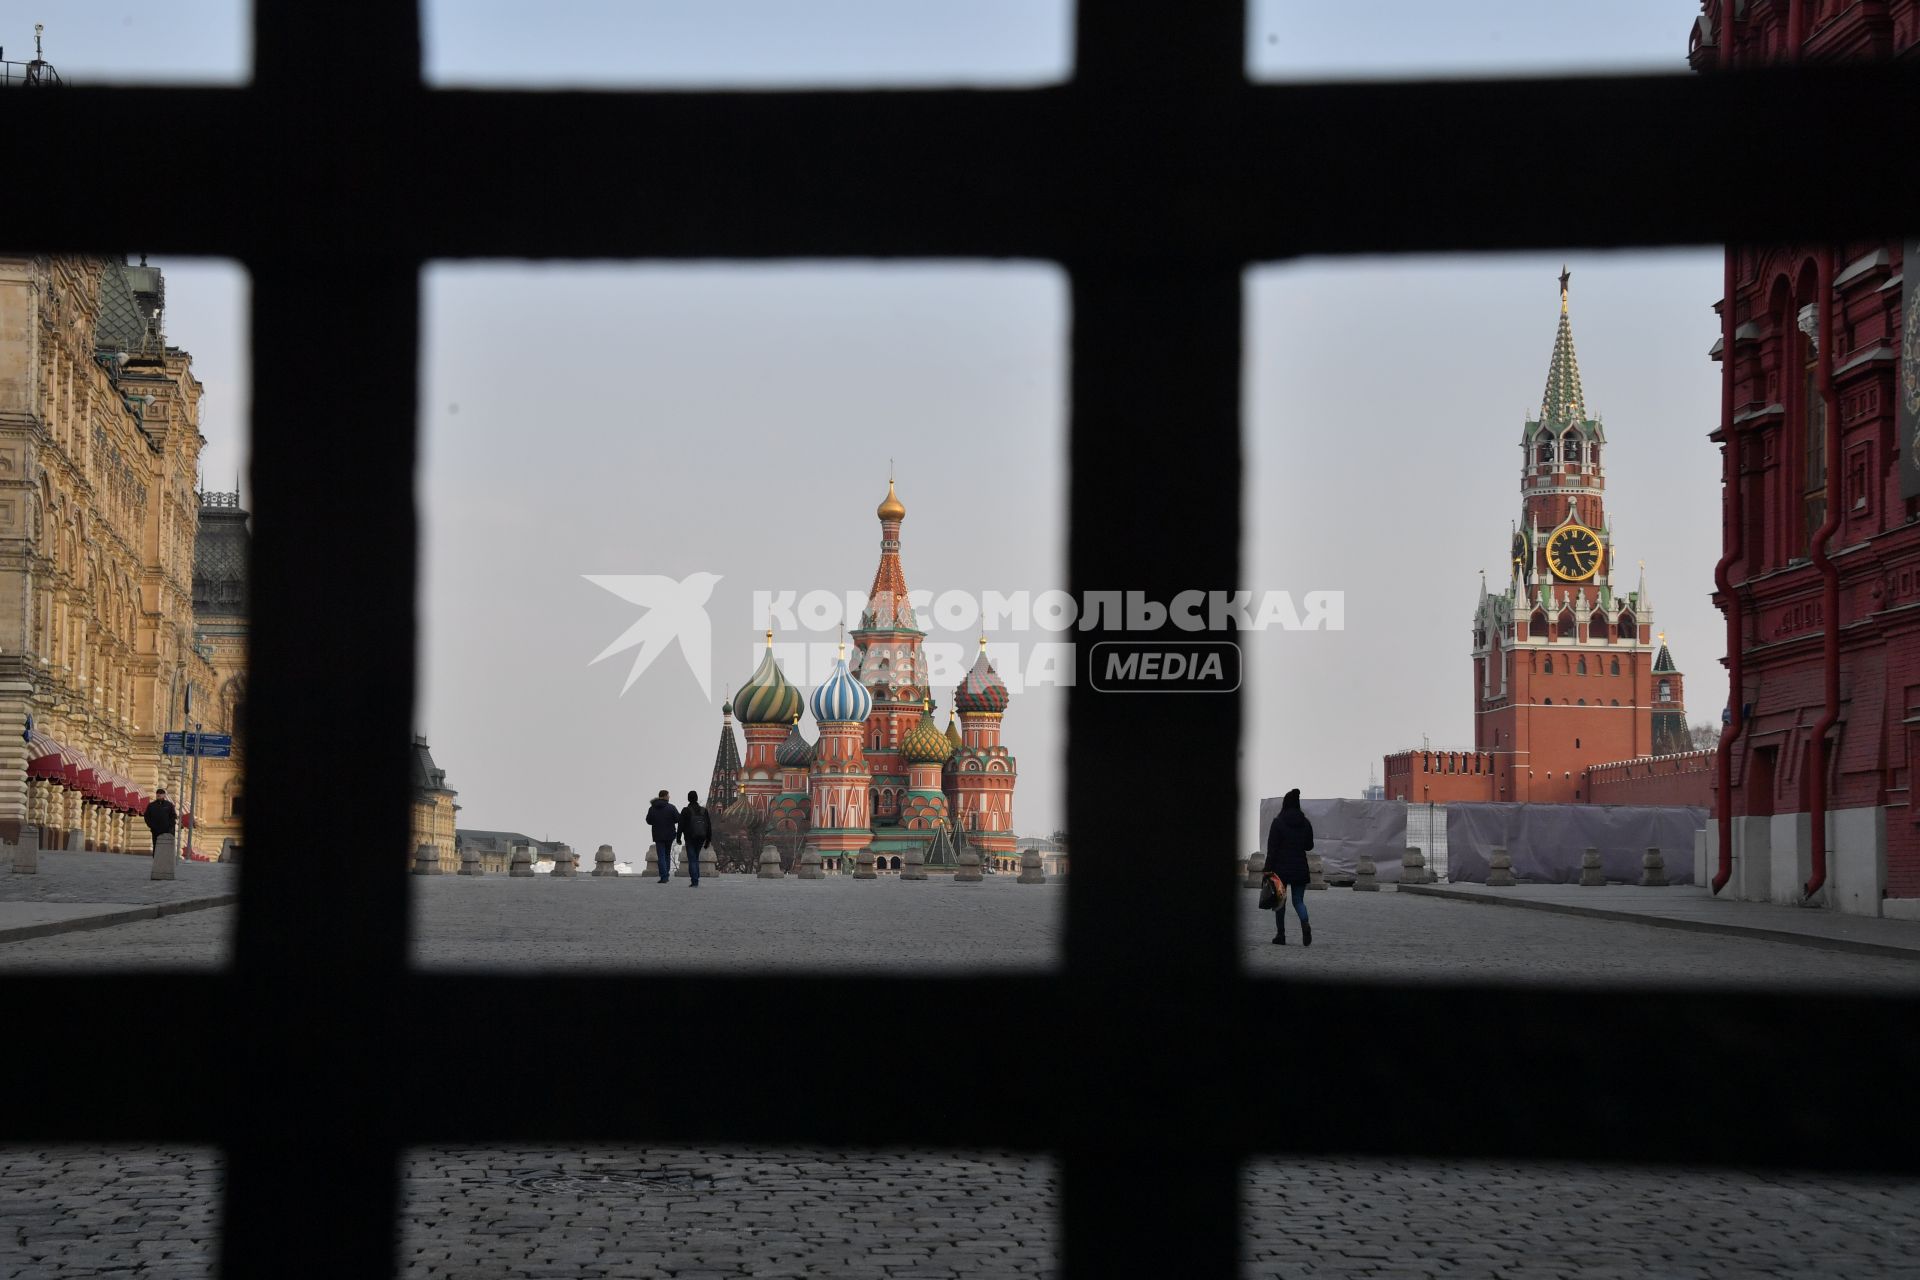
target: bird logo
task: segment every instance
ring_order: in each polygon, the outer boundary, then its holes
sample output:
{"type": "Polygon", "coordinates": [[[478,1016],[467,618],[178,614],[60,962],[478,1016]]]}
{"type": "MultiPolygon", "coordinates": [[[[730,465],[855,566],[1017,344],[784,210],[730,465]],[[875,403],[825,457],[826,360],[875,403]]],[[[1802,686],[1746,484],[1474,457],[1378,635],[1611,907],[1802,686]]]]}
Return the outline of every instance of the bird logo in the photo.
{"type": "Polygon", "coordinates": [[[680,580],[662,575],[582,575],[588,581],[645,610],[640,618],[589,662],[590,666],[627,649],[639,647],[620,694],[624,695],[660,653],[676,640],[686,661],[706,697],[710,699],[711,627],[705,607],[721,575],[697,571],[680,580]]]}

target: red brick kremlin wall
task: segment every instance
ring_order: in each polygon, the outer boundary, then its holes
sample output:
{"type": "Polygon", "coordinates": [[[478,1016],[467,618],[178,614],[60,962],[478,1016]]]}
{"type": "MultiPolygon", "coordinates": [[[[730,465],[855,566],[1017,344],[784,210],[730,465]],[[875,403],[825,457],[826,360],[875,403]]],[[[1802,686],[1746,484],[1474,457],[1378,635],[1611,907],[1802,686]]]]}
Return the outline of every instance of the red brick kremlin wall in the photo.
{"type": "Polygon", "coordinates": [[[1394,753],[1385,758],[1384,790],[1386,798],[1421,803],[1477,802],[1495,800],[1495,758],[1492,753],[1456,750],[1440,751],[1420,750],[1394,753]]]}
{"type": "Polygon", "coordinates": [[[1587,802],[1597,804],[1655,806],[1712,805],[1717,753],[1710,750],[1608,763],[1588,769],[1587,802]]]}

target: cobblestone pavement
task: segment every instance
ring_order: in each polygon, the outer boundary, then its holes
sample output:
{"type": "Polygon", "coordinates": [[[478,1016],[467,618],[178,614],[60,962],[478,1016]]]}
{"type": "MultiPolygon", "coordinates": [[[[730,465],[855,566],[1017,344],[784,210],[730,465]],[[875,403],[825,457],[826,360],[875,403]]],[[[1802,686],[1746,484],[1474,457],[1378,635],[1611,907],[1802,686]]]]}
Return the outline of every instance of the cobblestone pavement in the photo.
{"type": "MultiPolygon", "coordinates": [[[[1055,1269],[1057,1189],[1049,1159],[997,1153],[592,1148],[584,1151],[421,1149],[409,1158],[402,1274],[424,1280],[662,1275],[682,1280],[752,1275],[868,1278],[1044,1275],[1055,1269]]],[[[1272,1160],[1247,1169],[1247,1276],[1686,1277],[1920,1276],[1920,1183],[1755,1174],[1396,1161],[1272,1160]]],[[[769,958],[833,968],[872,959],[927,968],[1046,967],[1058,948],[1063,887],[835,880],[805,884],[716,877],[690,893],[684,882],[417,878],[418,961],[429,967],[762,969],[769,958]]],[[[1249,969],[1333,978],[1483,979],[1640,985],[1694,981],[1816,990],[1913,990],[1920,965],[1900,958],[1838,954],[1791,945],[1403,896],[1337,890],[1309,895],[1316,946],[1270,946],[1271,924],[1245,892],[1240,935],[1249,969]]],[[[214,1151],[0,1150],[0,1276],[207,1276],[219,1173],[214,1151]]],[[[169,964],[220,959],[234,911],[222,909],[0,946],[0,970],[169,964]]]]}
{"type": "MultiPolygon", "coordinates": [[[[600,1277],[932,1278],[1049,1276],[1057,1270],[1056,1183],[1050,1160],[1008,1154],[907,1151],[839,1153],[808,1149],[699,1151],[671,1148],[562,1150],[437,1148],[412,1152],[407,1164],[399,1275],[414,1280],[596,1280],[600,1277]]],[[[1255,1163],[1245,1173],[1245,1277],[1433,1278],[1733,1280],[1740,1277],[1912,1277],[1920,1274],[1920,1185],[1896,1181],[1430,1162],[1323,1160],[1255,1163]]],[[[190,1280],[212,1276],[220,1182],[218,1157],[209,1151],[75,1148],[38,1152],[0,1151],[0,1276],[55,1280],[103,1276],[190,1280]]]]}
{"type": "Polygon", "coordinates": [[[38,853],[36,874],[13,874],[9,857],[0,868],[0,903],[31,902],[146,904],[238,892],[237,865],[177,860],[174,880],[151,880],[151,854],[128,855],[99,852],[73,853],[43,850],[38,853]]]}

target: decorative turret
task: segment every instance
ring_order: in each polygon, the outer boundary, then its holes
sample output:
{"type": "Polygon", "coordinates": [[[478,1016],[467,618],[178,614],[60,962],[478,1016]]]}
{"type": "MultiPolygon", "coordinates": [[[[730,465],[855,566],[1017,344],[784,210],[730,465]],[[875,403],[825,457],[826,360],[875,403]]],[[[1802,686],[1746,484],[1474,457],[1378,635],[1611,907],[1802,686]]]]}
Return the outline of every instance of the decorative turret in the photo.
{"type": "Polygon", "coordinates": [[[741,791],[749,797],[756,810],[764,815],[781,790],[777,751],[802,709],[802,694],[786,678],[774,656],[772,646],[773,632],[766,632],[766,650],[755,672],[733,697],[732,708],[742,722],[747,743],[745,760],[739,771],[741,791]]]}
{"type": "Polygon", "coordinates": [[[808,741],[800,728],[797,712],[787,734],[774,754],[779,770],[779,793],[770,806],[768,828],[770,833],[796,837],[808,830],[810,810],[810,767],[815,754],[814,744],[808,741]]]}
{"type": "Polygon", "coordinates": [[[908,787],[908,765],[898,750],[902,739],[918,720],[930,677],[923,642],[910,601],[901,558],[901,525],[906,513],[890,475],[887,495],[875,511],[881,526],[880,557],[859,626],[851,633],[855,648],[848,668],[872,696],[872,709],[865,719],[864,750],[873,775],[871,823],[876,833],[876,854],[888,854],[901,818],[901,806],[908,787]]]}
{"type": "Polygon", "coordinates": [[[812,694],[811,705],[820,733],[810,766],[810,790],[811,844],[833,868],[869,846],[872,839],[870,805],[872,772],[863,750],[864,724],[873,707],[872,695],[849,671],[843,642],[834,671],[812,694]]]}
{"type": "Polygon", "coordinates": [[[982,636],[979,656],[956,692],[955,703],[960,715],[962,743],[946,766],[947,791],[954,821],[987,857],[1011,854],[1015,846],[1010,812],[1017,765],[1001,742],[1001,720],[1009,701],[1009,692],[986,655],[986,640],[982,636]]]}
{"type": "Polygon", "coordinates": [[[929,832],[946,826],[950,810],[942,783],[942,767],[955,750],[955,743],[935,726],[933,701],[930,697],[924,703],[921,718],[902,741],[900,754],[908,762],[908,786],[900,817],[900,825],[911,831],[929,832]]]}
{"type": "Polygon", "coordinates": [[[708,807],[717,812],[725,810],[738,795],[741,761],[733,729],[732,703],[730,699],[722,703],[723,724],[714,767],[708,791],[708,807]]]}

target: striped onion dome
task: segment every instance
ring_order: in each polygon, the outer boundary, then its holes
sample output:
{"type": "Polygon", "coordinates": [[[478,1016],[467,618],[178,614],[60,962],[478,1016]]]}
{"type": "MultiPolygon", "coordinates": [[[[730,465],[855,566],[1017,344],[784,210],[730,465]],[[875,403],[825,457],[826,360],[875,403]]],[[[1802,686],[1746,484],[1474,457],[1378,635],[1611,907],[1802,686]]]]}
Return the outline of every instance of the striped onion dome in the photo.
{"type": "Polygon", "coordinates": [[[955,747],[935,725],[930,709],[920,719],[902,741],[899,751],[906,760],[913,763],[943,763],[951,754],[955,747]]]}
{"type": "Polygon", "coordinates": [[[802,693],[787,680],[775,659],[772,649],[772,631],[767,631],[767,646],[760,663],[750,678],[735,694],[732,701],[735,715],[745,724],[774,724],[790,722],[799,715],[803,704],[802,693]]]}
{"type": "Polygon", "coordinates": [[[800,731],[797,714],[787,736],[776,750],[776,762],[781,766],[789,768],[805,768],[812,762],[815,748],[800,731]]]}
{"type": "Polygon", "coordinates": [[[864,722],[872,708],[872,695],[848,669],[843,643],[838,663],[828,679],[815,689],[811,698],[811,708],[816,720],[823,724],[830,722],[851,723],[864,722]]]}
{"type": "Polygon", "coordinates": [[[983,637],[978,658],[955,692],[955,707],[963,713],[1002,712],[1008,706],[1009,696],[1006,685],[994,670],[985,651],[985,641],[983,637]]]}

